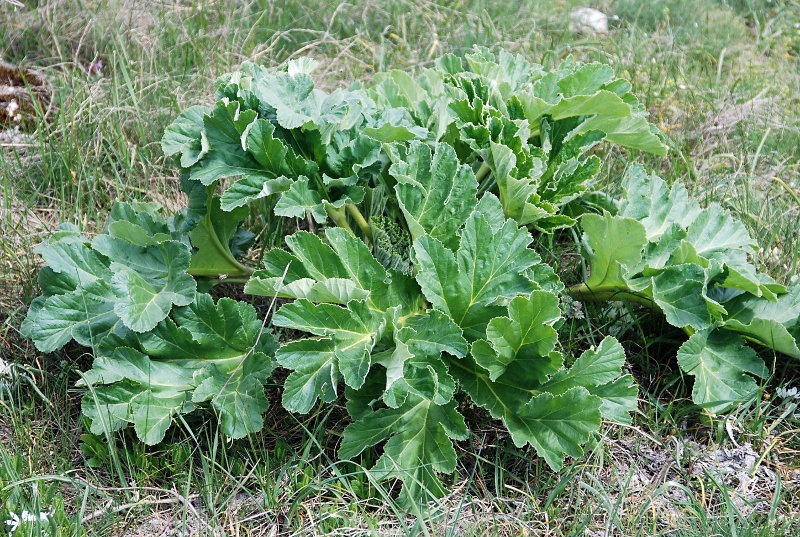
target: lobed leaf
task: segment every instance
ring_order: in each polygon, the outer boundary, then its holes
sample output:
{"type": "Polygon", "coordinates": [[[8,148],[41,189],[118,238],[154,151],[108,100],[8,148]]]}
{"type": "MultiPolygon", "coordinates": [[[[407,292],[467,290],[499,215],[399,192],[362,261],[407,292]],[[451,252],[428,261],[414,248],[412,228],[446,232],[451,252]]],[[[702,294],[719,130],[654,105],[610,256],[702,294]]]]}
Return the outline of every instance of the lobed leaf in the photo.
{"type": "Polygon", "coordinates": [[[218,414],[223,433],[233,438],[239,438],[262,429],[261,416],[268,406],[263,387],[273,368],[271,357],[276,346],[271,334],[262,333],[262,324],[251,305],[222,297],[217,303],[208,294],[198,294],[192,304],[175,310],[174,321],[166,318],[150,332],[137,335],[127,342],[131,345],[108,350],[101,348],[91,370],[87,371],[82,382],[92,387],[84,397],[83,409],[91,421],[91,431],[101,435],[110,424],[114,430],[126,423],[132,423],[140,439],[149,445],[160,442],[177,414],[192,412],[199,403],[208,401],[218,414]]]}
{"type": "Polygon", "coordinates": [[[682,345],[678,353],[678,362],[682,369],[695,378],[692,394],[694,402],[702,406],[712,413],[719,413],[734,405],[749,401],[755,396],[759,386],[750,375],[762,378],[767,376],[766,366],[753,350],[743,346],[743,341],[740,337],[724,331],[711,329],[696,333],[682,345]]]}

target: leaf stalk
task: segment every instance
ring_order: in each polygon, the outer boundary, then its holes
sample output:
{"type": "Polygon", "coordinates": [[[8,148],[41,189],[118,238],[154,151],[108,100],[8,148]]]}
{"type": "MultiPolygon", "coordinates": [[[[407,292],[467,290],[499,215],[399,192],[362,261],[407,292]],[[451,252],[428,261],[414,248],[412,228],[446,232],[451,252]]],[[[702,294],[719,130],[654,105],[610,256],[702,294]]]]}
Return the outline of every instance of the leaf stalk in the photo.
{"type": "Polygon", "coordinates": [[[336,208],[330,205],[326,205],[325,208],[329,216],[334,222],[338,226],[348,231],[352,234],[355,234],[347,221],[346,215],[344,207],[336,208]]]}
{"type": "Polygon", "coordinates": [[[368,223],[360,211],[357,206],[351,203],[347,203],[345,207],[347,211],[359,227],[364,235],[367,237],[370,242],[373,242],[373,238],[371,229],[368,223]]]}
{"type": "Polygon", "coordinates": [[[627,289],[622,289],[615,287],[598,286],[591,288],[584,283],[579,285],[571,286],[568,290],[569,294],[576,300],[597,302],[606,301],[626,301],[639,304],[652,309],[659,309],[656,303],[650,298],[627,289]]]}

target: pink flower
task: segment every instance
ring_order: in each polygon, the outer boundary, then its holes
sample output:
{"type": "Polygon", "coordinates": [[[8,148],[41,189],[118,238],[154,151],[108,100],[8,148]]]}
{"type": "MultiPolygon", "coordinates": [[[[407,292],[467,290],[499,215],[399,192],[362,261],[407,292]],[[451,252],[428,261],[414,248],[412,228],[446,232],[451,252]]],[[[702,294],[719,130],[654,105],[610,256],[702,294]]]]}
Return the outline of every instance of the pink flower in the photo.
{"type": "Polygon", "coordinates": [[[89,64],[88,71],[89,74],[99,74],[101,71],[103,67],[103,61],[100,59],[96,61],[93,61],[89,64]]]}

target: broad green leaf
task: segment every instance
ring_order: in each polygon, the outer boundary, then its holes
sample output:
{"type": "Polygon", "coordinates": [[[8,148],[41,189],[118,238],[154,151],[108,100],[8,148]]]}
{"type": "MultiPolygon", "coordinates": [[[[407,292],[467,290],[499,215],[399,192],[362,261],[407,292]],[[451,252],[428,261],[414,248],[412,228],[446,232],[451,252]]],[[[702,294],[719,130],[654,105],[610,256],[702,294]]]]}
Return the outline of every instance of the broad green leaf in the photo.
{"type": "Polygon", "coordinates": [[[292,75],[285,73],[276,73],[255,82],[252,89],[259,99],[274,110],[278,124],[285,129],[296,129],[302,127],[323,126],[336,123],[343,119],[349,109],[341,91],[328,94],[314,88],[313,79],[306,73],[299,73],[292,75]]]}
{"type": "Polygon", "coordinates": [[[637,408],[638,391],[630,375],[620,376],[625,360],[625,354],[623,348],[615,338],[607,335],[596,349],[593,348],[584,352],[569,369],[563,369],[554,374],[539,390],[558,395],[578,386],[586,388],[591,394],[600,398],[602,402],[600,410],[603,417],[620,423],[631,423],[630,413],[637,408]]]}
{"type": "Polygon", "coordinates": [[[535,291],[528,297],[516,297],[510,303],[508,317],[496,317],[489,322],[487,328],[487,342],[492,345],[490,350],[480,339],[477,343],[478,348],[473,344],[473,356],[477,363],[490,372],[490,380],[494,381],[505,372],[508,365],[515,360],[524,360],[527,366],[543,379],[557,370],[561,363],[553,363],[550,356],[557,340],[557,333],[551,325],[561,317],[557,297],[548,291],[535,291]]]}
{"type": "Polygon", "coordinates": [[[300,299],[292,303],[285,305],[275,313],[272,321],[274,325],[299,330],[317,335],[330,337],[336,343],[335,354],[339,368],[347,385],[357,388],[362,385],[371,364],[371,351],[380,338],[385,327],[385,319],[371,310],[363,302],[351,301],[346,308],[331,304],[314,304],[304,299],[300,299]]]}
{"type": "Polygon", "coordinates": [[[189,268],[191,256],[185,244],[175,241],[166,241],[144,247],[107,235],[98,235],[92,242],[92,248],[112,260],[110,268],[113,273],[111,284],[115,290],[117,297],[114,310],[128,328],[137,332],[147,332],[153,328],[168,315],[173,306],[183,306],[193,302],[196,290],[196,281],[186,272],[189,268]]]}
{"type": "Polygon", "coordinates": [[[293,341],[281,347],[276,356],[277,360],[282,366],[293,370],[284,383],[283,404],[288,410],[305,414],[310,411],[319,397],[325,402],[331,402],[336,399],[338,392],[339,373],[335,350],[335,343],[330,339],[325,338],[316,340],[306,339],[293,341]]]}
{"type": "Polygon", "coordinates": [[[127,203],[113,207],[107,230],[115,235],[99,234],[89,245],[77,234],[62,234],[37,248],[50,266],[41,272],[40,281],[48,297],[38,302],[29,315],[23,329],[33,337],[39,348],[48,352],[58,349],[72,339],[85,346],[97,346],[106,336],[113,335],[124,338],[128,330],[145,331],[154,326],[168,315],[173,306],[188,304],[195,298],[195,282],[187,273],[189,253],[185,244],[172,239],[167,223],[155,214],[144,216],[142,212],[155,209],[145,206],[135,208],[127,203]]]}
{"type": "Polygon", "coordinates": [[[385,123],[379,127],[366,127],[362,132],[367,136],[382,143],[401,142],[407,142],[419,137],[420,133],[414,131],[407,126],[401,125],[394,125],[389,123],[385,123]]]}
{"type": "Polygon", "coordinates": [[[756,317],[746,324],[735,318],[725,320],[724,327],[758,342],[776,351],[800,359],[800,341],[797,330],[798,324],[789,328],[772,319],[765,319],[756,317]],[[789,330],[795,328],[795,335],[789,330]]]}
{"type": "Polygon", "coordinates": [[[404,405],[396,409],[381,409],[349,425],[344,432],[344,437],[339,449],[339,457],[350,460],[366,448],[388,439],[382,455],[370,472],[378,479],[398,476],[404,484],[399,501],[407,507],[413,504],[426,504],[428,500],[444,495],[444,489],[436,474],[440,472],[449,473],[455,470],[456,456],[451,439],[466,440],[468,432],[462,416],[457,412],[454,402],[441,406],[421,398],[410,397],[404,405]]]}
{"type": "MultiPolygon", "coordinates": [[[[326,236],[344,270],[344,277],[348,278],[360,288],[370,292],[366,302],[375,308],[385,311],[394,306],[401,306],[388,300],[389,278],[387,271],[373,256],[366,244],[349,232],[341,228],[331,228],[326,231],[326,236]]],[[[296,249],[295,254],[301,255],[296,249]]]]}
{"type": "Polygon", "coordinates": [[[762,378],[767,376],[767,370],[763,362],[752,349],[743,346],[743,339],[733,334],[714,329],[698,332],[682,345],[678,353],[678,363],[683,370],[694,377],[693,398],[694,402],[704,406],[709,412],[720,413],[739,403],[750,401],[757,394],[758,386],[753,376],[762,378]]]}
{"type": "Polygon", "coordinates": [[[477,184],[471,169],[465,165],[460,165],[453,149],[445,144],[436,144],[433,154],[428,146],[420,142],[412,142],[404,160],[393,163],[389,171],[398,182],[395,189],[402,210],[413,239],[428,235],[441,241],[450,249],[455,250],[458,244],[458,232],[476,206],[477,184]]]}
{"type": "Polygon", "coordinates": [[[123,401],[116,402],[113,414],[116,418],[134,423],[137,434],[142,441],[150,445],[160,442],[171,423],[172,415],[183,411],[183,407],[187,404],[187,411],[191,411],[192,403],[186,394],[193,388],[192,371],[173,364],[153,361],[146,355],[134,349],[122,347],[118,349],[108,358],[102,356],[95,359],[92,370],[88,371],[85,378],[87,383],[94,386],[95,392],[99,394],[109,393],[112,399],[115,392],[120,389],[118,381],[124,380],[129,381],[124,384],[134,394],[123,407],[123,401]],[[112,384],[110,389],[102,384],[112,384]]]}
{"type": "Polygon", "coordinates": [[[600,409],[602,402],[598,397],[592,396],[584,387],[575,387],[560,395],[552,395],[546,392],[536,396],[526,405],[520,409],[518,421],[526,426],[511,435],[518,447],[528,441],[553,470],[557,470],[561,468],[565,454],[577,459],[583,455],[582,446],[599,427],[601,422],[601,414],[600,409]]]}
{"type": "Polygon", "coordinates": [[[276,205],[274,209],[274,213],[279,216],[302,218],[308,213],[312,216],[317,223],[324,223],[328,217],[320,195],[317,191],[310,188],[308,178],[304,176],[296,180],[290,187],[288,191],[284,192],[276,205]]]}
{"type": "Polygon", "coordinates": [[[287,61],[287,73],[291,76],[295,76],[299,74],[311,74],[318,66],[320,63],[312,58],[305,57],[301,58],[297,58],[287,61]]]}
{"type": "Polygon", "coordinates": [[[425,315],[416,315],[405,320],[402,328],[398,332],[397,337],[401,340],[415,353],[431,355],[446,352],[457,357],[464,357],[468,350],[467,342],[463,338],[461,330],[449,317],[435,310],[431,310],[425,315]]]}
{"type": "Polygon", "coordinates": [[[491,80],[495,81],[504,97],[516,90],[534,77],[541,74],[542,66],[530,64],[521,54],[513,55],[501,49],[496,55],[484,48],[475,48],[472,52],[465,54],[465,59],[470,71],[481,75],[491,80]]]}
{"type": "Polygon", "coordinates": [[[626,103],[615,93],[605,90],[599,90],[588,95],[575,92],[573,87],[568,89],[565,93],[570,93],[574,96],[562,98],[558,104],[548,110],[548,114],[555,120],[578,116],[596,116],[600,118],[604,116],[619,117],[629,117],[631,112],[630,106],[626,103]]]}
{"type": "Polygon", "coordinates": [[[561,94],[565,97],[570,97],[576,95],[585,95],[593,93],[601,88],[612,80],[614,76],[613,70],[609,65],[601,63],[595,63],[583,64],[575,61],[570,57],[563,64],[559,65],[555,73],[556,78],[555,82],[561,94]]]}
{"type": "Polygon", "coordinates": [[[275,137],[275,126],[270,122],[259,118],[249,126],[245,136],[245,147],[254,160],[262,167],[258,173],[243,176],[224,192],[221,199],[221,208],[227,212],[260,198],[287,191],[295,180],[303,176],[314,176],[318,174],[318,165],[301,157],[281,139],[275,137]]]}
{"type": "Polygon", "coordinates": [[[145,247],[171,240],[172,236],[166,228],[164,232],[153,232],[138,224],[128,220],[120,220],[108,223],[107,228],[108,234],[113,237],[123,239],[132,244],[139,246],[145,247]]]}
{"type": "MultiPolygon", "coordinates": [[[[276,325],[301,330],[325,338],[302,340],[285,348],[294,356],[313,356],[305,367],[298,359],[287,359],[284,365],[295,371],[290,377],[286,400],[287,408],[306,413],[320,395],[321,386],[327,386],[326,400],[336,394],[336,384],[330,380],[341,373],[348,386],[358,388],[362,386],[373,362],[372,351],[389,326],[393,331],[400,315],[404,315],[403,324],[412,322],[405,318],[422,307],[421,294],[413,279],[392,270],[388,271],[375,259],[362,241],[343,229],[327,229],[326,234],[329,245],[311,233],[298,232],[285,240],[293,254],[274,249],[265,256],[265,269],[256,273],[247,284],[245,291],[260,294],[290,296],[300,299],[284,306],[275,315],[273,321],[276,325]],[[278,290],[280,278],[284,278],[284,287],[278,290]],[[325,302],[341,303],[343,307],[325,302]]],[[[417,330],[409,325],[409,332],[417,330]]],[[[456,327],[458,339],[461,331],[456,327]]]]}
{"type": "Polygon", "coordinates": [[[283,193],[290,189],[293,183],[291,179],[283,176],[272,178],[251,175],[244,177],[236,182],[224,192],[221,198],[221,209],[225,211],[230,211],[238,207],[244,206],[255,200],[275,194],[283,193]]]}
{"type": "Polygon", "coordinates": [[[172,423],[172,418],[175,414],[184,412],[184,406],[186,402],[186,394],[166,392],[162,394],[147,390],[143,390],[130,401],[131,420],[137,435],[146,445],[153,445],[159,443],[172,423]]]}
{"type": "Polygon", "coordinates": [[[343,229],[333,228],[325,232],[332,247],[324,243],[318,236],[305,232],[297,232],[285,240],[295,255],[278,250],[270,251],[265,258],[266,269],[255,273],[246,286],[245,292],[273,296],[278,290],[278,284],[283,280],[280,296],[303,298],[317,302],[332,302],[345,304],[352,300],[366,300],[371,307],[384,311],[396,305],[414,309],[416,305],[404,300],[399,304],[394,303],[402,298],[397,292],[397,287],[388,283],[393,279],[401,282],[401,278],[391,278],[384,267],[373,257],[368,248],[362,241],[343,229]],[[291,268],[283,279],[283,274],[288,264],[291,268]]]}
{"type": "Polygon", "coordinates": [[[319,168],[318,164],[301,156],[285,141],[275,137],[276,133],[275,127],[270,121],[259,119],[252,123],[246,134],[245,145],[247,150],[262,167],[267,174],[274,178],[284,177],[294,179],[304,175],[308,176],[317,174],[319,168]]]}
{"type": "Polygon", "coordinates": [[[597,131],[591,131],[585,134],[573,135],[564,141],[557,152],[552,151],[542,157],[548,159],[547,170],[543,173],[538,189],[538,193],[544,202],[550,203],[561,207],[583,195],[593,184],[600,167],[600,159],[596,156],[587,156],[591,149],[603,140],[604,133],[597,131]]]}
{"type": "Polygon", "coordinates": [[[606,139],[619,145],[636,149],[663,156],[667,155],[667,148],[661,135],[650,124],[644,117],[637,116],[631,117],[611,117],[598,115],[581,124],[579,132],[589,132],[597,130],[606,133],[606,139]]]}
{"type": "Polygon", "coordinates": [[[493,231],[497,232],[506,222],[506,218],[504,214],[502,205],[499,199],[491,193],[487,193],[481,197],[476,208],[476,212],[484,217],[489,224],[493,231]]]}
{"type": "Polygon", "coordinates": [[[463,229],[459,249],[455,255],[440,242],[432,237],[424,236],[414,242],[416,264],[418,268],[417,279],[427,299],[438,309],[447,314],[465,331],[479,337],[486,323],[501,311],[493,304],[502,299],[513,299],[516,295],[529,294],[535,287],[525,275],[525,271],[540,261],[539,255],[527,248],[531,241],[531,236],[510,220],[495,232],[481,213],[473,213],[467,221],[463,229]]]}
{"type": "Polygon", "coordinates": [[[223,100],[216,104],[211,114],[205,115],[203,120],[205,135],[209,148],[205,155],[190,169],[190,178],[208,186],[223,178],[244,175],[259,175],[263,174],[263,168],[250,154],[246,152],[245,143],[248,127],[256,120],[257,114],[254,110],[240,110],[240,103],[236,101],[230,103],[223,100]]]}
{"type": "Polygon", "coordinates": [[[185,168],[192,166],[208,152],[209,144],[205,134],[203,118],[212,111],[206,106],[192,106],[182,112],[171,125],[166,128],[161,143],[162,150],[167,157],[180,153],[180,165],[185,168]]]}
{"type": "Polygon", "coordinates": [[[634,266],[629,267],[629,277],[646,271],[650,273],[666,268],[672,263],[688,261],[688,257],[699,261],[694,250],[689,243],[684,240],[687,232],[674,222],[660,236],[656,242],[649,242],[645,248],[640,263],[634,266]],[[687,247],[691,248],[691,252],[686,252],[687,247]]]}
{"type": "Polygon", "coordinates": [[[91,385],[81,401],[81,409],[84,416],[90,420],[89,428],[90,432],[97,435],[105,435],[120,429],[128,424],[128,418],[130,414],[130,404],[132,400],[140,391],[139,387],[127,381],[117,382],[112,386],[104,387],[100,390],[95,390],[91,385]]]}
{"type": "Polygon", "coordinates": [[[296,257],[302,264],[305,274],[319,281],[331,278],[347,278],[349,274],[343,263],[344,262],[329,245],[324,243],[319,236],[307,232],[299,231],[286,238],[286,242],[296,257]]]}
{"type": "Polygon", "coordinates": [[[757,248],[757,243],[750,237],[749,233],[743,224],[735,219],[716,204],[712,204],[701,212],[688,227],[687,241],[693,245],[700,256],[713,259],[715,254],[724,254],[729,250],[744,250],[754,252],[757,248]]]}
{"type": "Polygon", "coordinates": [[[584,190],[587,177],[581,177],[571,172],[557,184],[543,184],[546,179],[547,165],[539,148],[531,148],[528,143],[530,132],[525,123],[520,124],[504,119],[492,118],[486,126],[465,125],[461,127],[462,137],[479,156],[496,181],[505,214],[523,225],[546,231],[576,223],[571,218],[558,214],[559,207],[552,202],[565,203],[584,190]],[[542,199],[545,193],[550,196],[551,200],[542,199]],[[537,156],[532,155],[533,150],[537,152],[537,156]]]}
{"type": "Polygon", "coordinates": [[[623,178],[623,187],[626,192],[626,198],[622,201],[619,215],[640,221],[645,228],[648,241],[654,241],[658,239],[669,230],[671,226],[677,225],[684,229],[694,222],[700,212],[699,204],[694,200],[689,199],[687,189],[679,182],[675,182],[670,190],[664,181],[655,174],[648,174],[642,166],[635,165],[628,169],[623,178]]]}
{"type": "Polygon", "coordinates": [[[585,285],[590,289],[611,289],[618,288],[623,289],[627,287],[624,276],[627,266],[635,266],[640,260],[647,241],[644,226],[631,218],[615,217],[605,211],[602,215],[586,214],[581,219],[581,225],[584,231],[584,244],[590,264],[590,275],[585,285]]]}
{"type": "Polygon", "coordinates": [[[113,333],[122,336],[128,331],[114,310],[117,298],[114,289],[104,280],[99,280],[85,286],[79,287],[72,293],[49,296],[29,311],[26,330],[32,337],[37,348],[43,352],[52,352],[64,346],[72,339],[84,346],[93,346],[99,343],[103,337],[113,333]]]}
{"type": "Polygon", "coordinates": [[[588,440],[591,433],[600,428],[602,399],[592,395],[583,386],[574,387],[559,395],[538,391],[542,379],[537,375],[532,375],[528,368],[511,365],[506,372],[495,381],[491,381],[488,373],[469,359],[451,360],[452,372],[475,403],[487,409],[494,418],[501,419],[509,431],[515,444],[520,447],[529,442],[553,469],[561,468],[564,455],[579,457],[582,453],[580,446],[588,440]]]}
{"type": "Polygon", "coordinates": [[[451,401],[455,388],[454,382],[441,358],[443,351],[458,357],[466,356],[468,348],[460,329],[449,317],[433,309],[427,315],[415,315],[404,321],[402,328],[396,328],[395,338],[396,348],[377,362],[386,367],[386,401],[389,406],[397,407],[405,400],[409,393],[431,400],[441,405],[451,401]]]}
{"type": "Polygon", "coordinates": [[[779,296],[774,302],[748,294],[742,294],[725,303],[728,314],[724,322],[724,327],[751,338],[777,351],[796,358],[800,358],[800,307],[800,284],[796,283],[790,287],[786,293],[779,296]]]}
{"type": "Polygon", "coordinates": [[[151,360],[149,356],[135,349],[128,347],[122,347],[114,350],[110,356],[98,356],[94,361],[92,369],[87,371],[80,383],[89,385],[104,384],[110,384],[125,379],[139,385],[147,385],[149,389],[163,392],[168,395],[190,391],[193,387],[193,372],[173,363],[156,361],[151,360]]]}
{"type": "Polygon", "coordinates": [[[689,326],[697,330],[707,329],[712,323],[712,314],[709,310],[709,303],[705,295],[707,278],[704,269],[698,265],[692,264],[681,264],[671,266],[652,278],[652,285],[653,299],[663,311],[668,323],[681,328],[689,326]]]}
{"type": "MultiPolygon", "coordinates": [[[[173,310],[173,319],[165,319],[151,331],[128,339],[133,347],[118,347],[108,354],[100,354],[84,377],[91,390],[84,398],[84,406],[92,420],[105,420],[118,425],[119,420],[134,424],[138,436],[148,444],[160,443],[175,414],[192,412],[197,403],[208,401],[218,414],[223,431],[229,437],[238,438],[261,429],[261,417],[267,406],[263,386],[273,368],[271,357],[276,346],[273,337],[262,330],[262,322],[251,305],[222,297],[216,304],[208,294],[198,294],[193,304],[173,310]],[[131,394],[127,399],[118,399],[119,392],[131,394]],[[113,407],[104,410],[102,405],[113,401],[113,407]]],[[[102,431],[103,423],[92,422],[92,432],[102,431]]]]}
{"type": "Polygon", "coordinates": [[[98,280],[109,280],[112,274],[108,267],[109,263],[99,252],[88,247],[85,243],[77,242],[67,242],[59,241],[41,245],[35,249],[36,253],[40,254],[47,264],[48,269],[59,274],[64,286],[73,290],[79,286],[90,284],[98,280]]]}
{"type": "Polygon", "coordinates": [[[192,401],[196,403],[210,401],[217,414],[224,434],[235,439],[261,430],[263,423],[262,415],[267,409],[269,405],[264,392],[264,383],[272,370],[271,360],[264,353],[253,353],[245,356],[243,360],[233,372],[224,373],[213,365],[195,374],[194,380],[197,385],[192,395],[192,401]]]}
{"type": "Polygon", "coordinates": [[[371,166],[379,161],[381,150],[381,143],[371,137],[350,132],[341,131],[334,134],[330,144],[326,148],[324,164],[326,175],[341,178],[356,177],[362,170],[371,166]]]}
{"type": "Polygon", "coordinates": [[[631,375],[624,375],[615,380],[599,386],[590,389],[591,394],[600,398],[602,402],[600,409],[603,418],[617,423],[631,424],[631,413],[637,410],[638,406],[638,396],[639,392],[634,379],[631,375]]]}
{"type": "Polygon", "coordinates": [[[596,349],[592,348],[584,352],[569,369],[562,369],[555,374],[547,382],[542,385],[542,389],[555,394],[561,394],[574,387],[581,386],[590,389],[611,382],[619,377],[625,361],[625,354],[623,348],[615,338],[607,335],[596,349]]]}
{"type": "Polygon", "coordinates": [[[266,296],[277,296],[287,298],[304,298],[313,302],[326,302],[346,304],[352,300],[365,300],[370,292],[359,287],[354,281],[341,276],[345,274],[344,267],[340,266],[329,246],[325,245],[315,235],[300,233],[286,239],[294,245],[300,236],[307,236],[310,241],[311,250],[307,252],[300,248],[301,255],[308,253],[315,257],[322,251],[323,256],[329,256],[337,265],[319,268],[326,270],[333,268],[333,278],[314,270],[313,260],[310,267],[316,278],[312,278],[299,259],[284,250],[274,249],[267,253],[263,259],[264,269],[255,272],[245,286],[244,293],[266,296]]]}
{"type": "Polygon", "coordinates": [[[198,294],[194,302],[188,306],[174,309],[173,317],[175,322],[166,321],[160,325],[158,330],[138,337],[142,346],[152,356],[163,356],[171,351],[182,338],[169,335],[175,333],[172,327],[179,326],[183,334],[188,334],[197,345],[186,354],[199,360],[215,359],[217,368],[226,373],[230,373],[248,352],[260,352],[271,355],[274,351],[274,342],[271,335],[263,329],[263,321],[257,314],[255,308],[248,303],[221,297],[215,304],[211,296],[206,294],[198,294]]]}

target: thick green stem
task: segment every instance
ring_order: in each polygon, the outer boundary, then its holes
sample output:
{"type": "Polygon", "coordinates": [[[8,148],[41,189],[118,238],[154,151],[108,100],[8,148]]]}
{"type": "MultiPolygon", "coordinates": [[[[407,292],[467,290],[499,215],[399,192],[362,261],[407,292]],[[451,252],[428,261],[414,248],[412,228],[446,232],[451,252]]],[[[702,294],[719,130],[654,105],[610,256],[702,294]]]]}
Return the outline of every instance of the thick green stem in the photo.
{"type": "Polygon", "coordinates": [[[347,230],[352,234],[354,234],[352,229],[349,224],[348,224],[344,207],[339,208],[335,208],[330,205],[326,205],[326,211],[335,224],[340,227],[347,230]]]}
{"type": "Polygon", "coordinates": [[[491,171],[490,167],[486,162],[482,162],[481,166],[476,173],[476,181],[480,184],[483,180],[491,171]]]}
{"type": "Polygon", "coordinates": [[[227,246],[222,244],[216,232],[210,219],[210,211],[206,216],[206,227],[210,238],[215,247],[225,259],[235,267],[244,275],[253,275],[254,269],[239,262],[232,254],[227,246]]]}
{"type": "MultiPolygon", "coordinates": [[[[480,185],[478,191],[478,196],[481,197],[484,192],[489,191],[497,184],[496,178],[492,175],[491,179],[480,185]]],[[[501,192],[501,199],[502,197],[502,190],[501,192]]]]}
{"type": "Polygon", "coordinates": [[[651,309],[660,309],[653,300],[645,296],[626,289],[620,289],[616,287],[607,287],[599,286],[591,288],[584,283],[568,288],[568,292],[573,298],[583,301],[626,301],[636,303],[647,307],[651,309]]]}
{"type": "MultiPolygon", "coordinates": [[[[622,289],[615,287],[610,287],[598,286],[591,288],[584,283],[570,287],[568,291],[571,296],[577,300],[598,302],[603,301],[620,301],[636,303],[644,306],[652,310],[662,311],[660,307],[651,298],[634,292],[628,289],[622,289]]],[[[686,326],[681,329],[690,337],[695,334],[695,330],[691,326],[686,326]]]]}
{"type": "Polygon", "coordinates": [[[364,235],[367,237],[370,242],[372,242],[373,238],[371,229],[368,223],[356,205],[350,203],[346,203],[345,207],[347,211],[359,227],[364,235]]]}
{"type": "Polygon", "coordinates": [[[216,285],[224,283],[237,284],[246,284],[251,278],[247,276],[238,276],[236,277],[214,278],[211,281],[212,285],[216,286],[216,285]]]}
{"type": "Polygon", "coordinates": [[[230,282],[237,278],[247,278],[254,273],[255,269],[239,262],[231,252],[228,246],[222,243],[213,224],[211,216],[211,209],[213,201],[213,195],[216,184],[216,182],[208,187],[207,211],[203,220],[197,224],[204,227],[212,245],[227,262],[234,267],[234,270],[223,271],[212,268],[189,269],[187,272],[194,277],[201,277],[218,278],[220,275],[226,278],[230,277],[230,282]]]}

